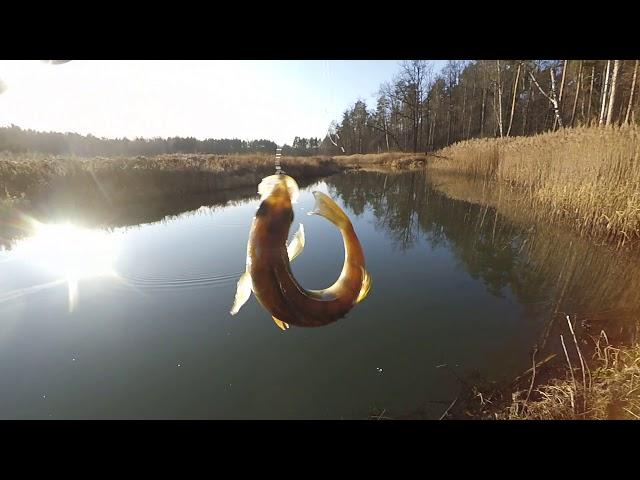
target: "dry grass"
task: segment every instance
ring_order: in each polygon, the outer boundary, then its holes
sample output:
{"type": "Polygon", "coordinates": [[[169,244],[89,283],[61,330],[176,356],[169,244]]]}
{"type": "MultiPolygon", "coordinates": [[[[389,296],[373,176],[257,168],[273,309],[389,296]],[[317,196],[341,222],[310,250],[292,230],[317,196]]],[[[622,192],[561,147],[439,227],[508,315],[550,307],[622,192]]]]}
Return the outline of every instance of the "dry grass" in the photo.
{"type": "MultiPolygon", "coordinates": [[[[480,215],[479,220],[483,224],[497,222],[497,238],[502,228],[509,232],[512,224],[516,231],[526,232],[526,241],[517,254],[527,266],[528,274],[541,276],[550,292],[549,303],[557,306],[558,311],[578,315],[579,321],[588,324],[591,332],[596,333],[604,328],[614,344],[633,337],[632,329],[633,321],[640,312],[640,250],[623,251],[603,241],[595,242],[593,238],[576,236],[574,230],[565,228],[563,224],[550,224],[544,213],[534,211],[529,200],[518,191],[502,184],[484,181],[432,169],[428,175],[435,188],[451,198],[479,205],[487,210],[498,213],[497,217],[489,213],[480,215]]],[[[529,288],[527,283],[521,285],[517,282],[512,285],[517,295],[520,288],[529,288]]],[[[516,233],[507,233],[506,239],[519,237],[516,233]]],[[[468,236],[476,237],[472,229],[468,236]]],[[[502,244],[498,242],[495,247],[502,248],[502,244]]]]}
{"type": "MultiPolygon", "coordinates": [[[[180,196],[189,193],[203,193],[241,187],[257,185],[262,177],[274,173],[274,157],[267,155],[211,155],[189,154],[164,155],[149,157],[97,157],[91,158],[69,157],[57,157],[41,154],[16,154],[0,153],[0,199],[49,197],[61,193],[81,199],[89,199],[95,196],[106,197],[109,202],[120,202],[143,198],[180,196]]],[[[327,157],[285,157],[281,159],[282,168],[289,174],[298,178],[307,178],[331,174],[342,170],[337,162],[327,157]]]]}
{"type": "Polygon", "coordinates": [[[617,128],[584,127],[547,133],[531,137],[517,137],[498,139],[479,139],[461,142],[441,150],[438,154],[444,158],[434,158],[429,164],[430,168],[441,171],[453,172],[490,180],[517,190],[536,212],[548,221],[568,223],[586,235],[602,237],[619,245],[640,242],[640,128],[634,125],[617,128]]]}
{"type": "MultiPolygon", "coordinates": [[[[262,178],[274,172],[274,157],[270,155],[233,155],[175,154],[154,156],[120,157],[94,157],[90,158],[55,156],[37,153],[16,154],[0,151],[0,200],[25,198],[30,199],[63,195],[84,200],[94,197],[106,197],[110,203],[123,202],[144,198],[171,197],[194,193],[204,193],[257,185],[262,178]]],[[[396,168],[410,168],[425,165],[426,157],[421,155],[393,152],[389,153],[330,157],[325,156],[307,157],[282,157],[281,164],[285,172],[296,178],[310,178],[329,175],[350,168],[363,168],[381,166],[396,168]]]]}
{"type": "Polygon", "coordinates": [[[615,348],[609,344],[606,334],[602,332],[600,336],[594,339],[595,348],[594,355],[595,370],[591,371],[582,356],[578,343],[568,339],[563,339],[563,345],[570,350],[573,346],[578,356],[570,360],[568,352],[565,352],[568,369],[565,378],[553,380],[535,389],[533,393],[536,398],[528,401],[529,391],[514,392],[512,404],[500,415],[495,416],[502,419],[566,420],[589,419],[593,420],[612,419],[640,419],[640,344],[630,347],[615,348]]]}

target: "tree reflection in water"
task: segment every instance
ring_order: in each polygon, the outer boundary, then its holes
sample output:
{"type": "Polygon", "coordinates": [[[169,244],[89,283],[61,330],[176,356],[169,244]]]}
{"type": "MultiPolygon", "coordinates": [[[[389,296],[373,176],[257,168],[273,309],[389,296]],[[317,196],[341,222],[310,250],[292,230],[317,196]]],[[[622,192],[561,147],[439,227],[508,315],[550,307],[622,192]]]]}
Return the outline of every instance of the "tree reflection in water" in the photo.
{"type": "Polygon", "coordinates": [[[634,254],[619,252],[589,242],[561,229],[539,223],[533,223],[524,206],[500,192],[502,203],[492,206],[483,204],[482,197],[491,185],[469,182],[465,185],[465,197],[477,198],[477,203],[455,199],[443,192],[424,169],[407,172],[370,172],[360,171],[334,176],[326,180],[333,196],[338,198],[358,216],[369,209],[375,218],[376,227],[387,232],[396,248],[403,250],[415,248],[421,238],[434,246],[445,246],[451,250],[460,264],[473,278],[481,280],[493,295],[503,296],[508,288],[531,315],[538,315],[542,309],[548,313],[549,319],[541,339],[542,346],[553,333],[562,332],[566,324],[553,321],[569,313],[577,321],[577,328],[596,334],[603,328],[611,336],[630,341],[638,336],[637,318],[640,311],[640,262],[634,254]]]}

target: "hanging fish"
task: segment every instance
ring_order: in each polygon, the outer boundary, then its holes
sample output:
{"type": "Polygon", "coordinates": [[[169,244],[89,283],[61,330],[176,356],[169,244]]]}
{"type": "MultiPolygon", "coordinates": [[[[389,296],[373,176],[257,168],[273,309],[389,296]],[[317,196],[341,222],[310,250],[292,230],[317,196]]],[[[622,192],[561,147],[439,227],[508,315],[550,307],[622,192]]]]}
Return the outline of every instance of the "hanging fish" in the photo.
{"type": "Polygon", "coordinates": [[[345,258],[341,274],[333,286],[320,290],[306,290],[295,279],[290,268],[290,262],[300,254],[305,244],[304,229],[302,223],[290,244],[286,245],[290,227],[294,218],[292,204],[296,202],[299,195],[298,185],[293,178],[283,174],[276,174],[263,179],[257,191],[261,196],[261,202],[252,224],[247,248],[246,271],[239,279],[234,303],[230,313],[234,316],[254,291],[259,302],[271,313],[276,324],[284,330],[291,325],[306,327],[317,327],[331,323],[345,316],[353,307],[367,296],[371,286],[371,278],[366,270],[363,250],[349,218],[331,198],[320,192],[313,192],[315,199],[315,209],[308,213],[324,216],[339,229],[344,240],[345,258]]]}

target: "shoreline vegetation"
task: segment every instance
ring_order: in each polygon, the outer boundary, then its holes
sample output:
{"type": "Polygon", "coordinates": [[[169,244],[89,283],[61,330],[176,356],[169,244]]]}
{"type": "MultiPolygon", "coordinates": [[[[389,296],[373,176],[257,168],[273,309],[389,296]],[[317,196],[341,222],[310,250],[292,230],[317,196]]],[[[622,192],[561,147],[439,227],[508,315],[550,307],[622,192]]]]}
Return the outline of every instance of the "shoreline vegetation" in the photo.
{"type": "MultiPolygon", "coordinates": [[[[87,201],[102,201],[119,204],[135,201],[215,192],[245,187],[257,186],[263,177],[275,173],[273,155],[221,155],[171,154],[154,156],[118,157],[95,157],[55,156],[38,153],[10,154],[6,152],[0,154],[0,199],[36,201],[61,197],[73,197],[87,201]]],[[[340,171],[336,163],[321,157],[285,157],[281,162],[284,170],[294,177],[307,178],[331,175],[340,171]]]]}
{"type": "MultiPolygon", "coordinates": [[[[152,156],[122,157],[98,157],[56,156],[39,153],[18,153],[0,152],[0,201],[31,200],[49,200],[53,197],[66,196],[90,201],[99,199],[114,203],[215,192],[232,189],[257,186],[262,178],[275,172],[274,155],[247,155],[171,154],[152,156]]],[[[424,156],[419,154],[389,153],[377,155],[355,155],[340,157],[319,156],[309,157],[282,157],[280,161],[283,171],[295,178],[307,179],[328,176],[348,169],[375,166],[403,168],[424,165],[424,156]]]]}
{"type": "Polygon", "coordinates": [[[593,343],[592,360],[586,359],[571,327],[571,334],[562,338],[565,367],[562,375],[553,375],[533,389],[536,370],[532,367],[526,376],[532,379],[522,378],[521,387],[512,394],[511,403],[499,412],[486,411],[496,419],[541,420],[577,420],[581,419],[600,420],[610,419],[621,420],[640,420],[640,344],[614,347],[610,345],[606,334],[603,330],[599,336],[591,339],[593,343]]]}
{"type": "Polygon", "coordinates": [[[580,234],[618,246],[637,246],[640,241],[640,128],[634,125],[619,127],[583,127],[550,132],[530,137],[516,137],[496,139],[479,139],[460,142],[439,151],[439,156],[428,163],[432,171],[458,174],[465,177],[486,181],[494,203],[499,203],[501,195],[516,194],[531,213],[541,220],[567,226],[580,234]]]}
{"type": "MultiPolygon", "coordinates": [[[[499,204],[503,197],[518,198],[527,211],[539,220],[569,227],[581,235],[617,246],[635,248],[640,242],[640,127],[633,125],[620,127],[578,127],[526,137],[486,138],[462,141],[435,152],[421,153],[398,152],[328,156],[281,157],[283,171],[296,178],[307,179],[326,176],[350,169],[402,168],[426,168],[435,175],[450,175],[486,182],[487,195],[481,201],[499,204]]],[[[0,152],[0,201],[6,210],[8,205],[27,202],[49,202],[77,200],[91,204],[124,204],[141,200],[176,197],[256,186],[263,177],[275,172],[274,156],[265,154],[241,155],[185,154],[126,157],[94,157],[56,156],[39,153],[18,153],[0,152]]]]}
{"type": "MultiPolygon", "coordinates": [[[[604,331],[588,340],[577,339],[572,328],[568,327],[566,334],[562,336],[563,351],[539,360],[533,356],[532,366],[511,382],[487,382],[459,379],[462,386],[460,394],[451,402],[442,402],[442,413],[438,419],[465,420],[640,420],[640,344],[612,346],[604,331]],[[592,351],[591,357],[587,355],[586,350],[592,351]]],[[[371,411],[368,419],[373,420],[401,420],[434,419],[419,411],[397,415],[386,410],[371,411]]]]}

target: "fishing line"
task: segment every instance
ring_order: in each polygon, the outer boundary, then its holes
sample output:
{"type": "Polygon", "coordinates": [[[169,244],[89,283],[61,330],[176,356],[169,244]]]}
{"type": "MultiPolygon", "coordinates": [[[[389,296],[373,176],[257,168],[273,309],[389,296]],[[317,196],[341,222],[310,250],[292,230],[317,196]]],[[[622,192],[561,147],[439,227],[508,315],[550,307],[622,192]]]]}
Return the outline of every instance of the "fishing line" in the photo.
{"type": "Polygon", "coordinates": [[[276,148],[275,159],[275,170],[277,175],[282,174],[284,173],[281,167],[280,161],[282,153],[282,147],[278,147],[276,148]]]}
{"type": "MultiPolygon", "coordinates": [[[[331,81],[329,67],[329,61],[324,60],[324,73],[323,77],[329,91],[329,102],[325,103],[324,113],[329,125],[327,131],[325,138],[328,138],[329,140],[335,147],[340,149],[342,153],[346,153],[344,147],[338,144],[340,137],[337,131],[333,127],[334,121],[331,120],[329,110],[327,106],[329,104],[333,105],[334,99],[333,90],[330,85],[331,81]]],[[[274,159],[275,170],[276,174],[283,174],[285,173],[281,166],[280,162],[282,154],[282,147],[276,147],[276,151],[274,159]]]]}
{"type": "MultiPolygon", "coordinates": [[[[332,139],[331,132],[334,121],[329,120],[328,125],[327,134],[325,138],[328,138],[331,143],[336,147],[341,149],[342,153],[346,153],[344,147],[338,145],[337,140],[341,140],[337,131],[333,132],[335,133],[336,140],[332,139]]],[[[333,90],[330,85],[331,79],[328,65],[328,61],[325,61],[325,66],[326,80],[329,90],[330,99],[330,103],[333,105],[335,99],[333,94],[333,90]]],[[[329,116],[328,109],[325,106],[325,112],[328,119],[329,116]]]]}

